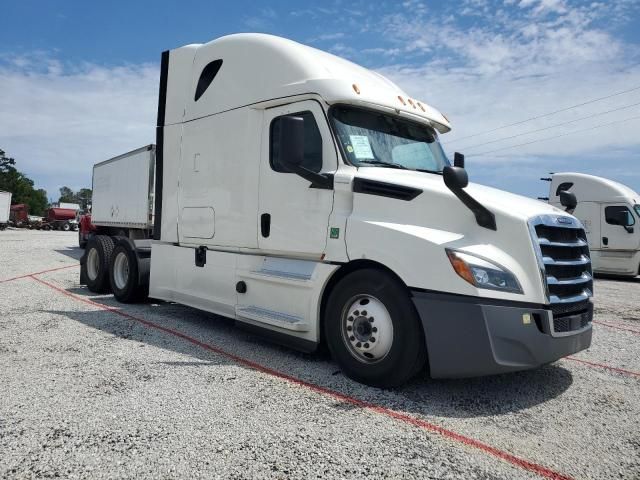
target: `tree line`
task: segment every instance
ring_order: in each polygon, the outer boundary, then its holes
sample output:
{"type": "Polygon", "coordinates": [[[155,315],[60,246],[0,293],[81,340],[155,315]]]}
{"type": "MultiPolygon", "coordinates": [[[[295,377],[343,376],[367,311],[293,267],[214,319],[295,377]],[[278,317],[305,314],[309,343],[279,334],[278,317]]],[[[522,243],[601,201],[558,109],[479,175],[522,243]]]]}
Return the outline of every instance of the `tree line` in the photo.
{"type": "MultiPolygon", "coordinates": [[[[33,181],[17,169],[15,159],[7,156],[5,151],[0,148],[0,190],[12,193],[12,204],[27,204],[30,215],[43,216],[50,205],[48,199],[47,192],[43,189],[36,189],[33,181]]],[[[80,204],[81,208],[86,209],[91,204],[92,190],[87,188],[83,188],[76,192],[67,186],[60,188],[60,195],[58,202],[67,202],[80,204]]]]}

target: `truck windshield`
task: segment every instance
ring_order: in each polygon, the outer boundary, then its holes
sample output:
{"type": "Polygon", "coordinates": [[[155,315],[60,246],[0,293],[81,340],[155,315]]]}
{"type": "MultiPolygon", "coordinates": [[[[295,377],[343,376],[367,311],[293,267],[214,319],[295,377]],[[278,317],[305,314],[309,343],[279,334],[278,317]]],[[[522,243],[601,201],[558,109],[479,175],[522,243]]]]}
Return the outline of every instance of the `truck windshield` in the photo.
{"type": "Polygon", "coordinates": [[[634,204],[634,208],[639,218],[640,216],[640,204],[636,204],[635,206],[634,204]]]}
{"type": "Polygon", "coordinates": [[[406,169],[435,173],[440,173],[449,162],[438,140],[436,131],[429,126],[380,112],[348,106],[337,106],[331,109],[331,119],[337,136],[348,162],[357,167],[378,167],[406,169]]]}

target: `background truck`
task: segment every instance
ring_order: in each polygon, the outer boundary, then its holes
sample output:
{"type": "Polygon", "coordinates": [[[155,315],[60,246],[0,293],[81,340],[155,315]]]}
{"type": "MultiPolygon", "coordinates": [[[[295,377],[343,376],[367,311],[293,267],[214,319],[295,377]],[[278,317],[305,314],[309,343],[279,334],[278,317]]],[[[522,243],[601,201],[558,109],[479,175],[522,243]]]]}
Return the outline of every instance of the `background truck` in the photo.
{"type": "MultiPolygon", "coordinates": [[[[451,129],[448,119],[430,105],[411,97],[383,76],[324,52],[271,35],[238,33],[200,45],[190,45],[162,53],[156,138],[153,240],[100,234],[91,237],[81,261],[81,282],[94,292],[111,290],[119,301],[131,303],[147,296],[179,303],[234,319],[237,325],[308,352],[325,343],[345,375],[372,386],[398,386],[427,367],[432,377],[468,377],[534,368],[587,348],[591,344],[593,307],[590,255],[582,225],[573,215],[551,205],[468,182],[463,156],[457,153],[451,166],[437,138],[451,129]]],[[[94,171],[94,216],[101,200],[105,219],[129,214],[118,201],[130,195],[148,195],[151,167],[127,175],[100,200],[100,163],[94,171]]]]}
{"type": "Polygon", "coordinates": [[[10,221],[12,225],[19,228],[22,227],[29,227],[29,216],[28,205],[24,204],[15,204],[10,206],[10,221]]]}
{"type": "Polygon", "coordinates": [[[8,226],[10,214],[10,210],[12,194],[10,192],[0,191],[0,230],[4,230],[8,226]]]}
{"type": "Polygon", "coordinates": [[[155,166],[156,145],[148,145],[97,164],[93,168],[93,192],[91,214],[83,215],[80,220],[79,244],[83,249],[90,237],[97,234],[111,236],[121,236],[139,240],[151,238],[153,234],[154,214],[155,166]]]}
{"type": "Polygon", "coordinates": [[[568,172],[551,174],[550,182],[549,202],[553,205],[560,205],[560,192],[567,191],[574,193],[578,201],[574,214],[580,219],[585,228],[590,250],[592,254],[593,270],[597,273],[630,276],[640,275],[640,194],[620,183],[600,177],[585,174],[568,172]]]}
{"type": "Polygon", "coordinates": [[[78,229],[78,222],[76,219],[76,209],[52,207],[47,210],[46,215],[39,228],[46,230],[51,230],[74,231],[78,229]]]}

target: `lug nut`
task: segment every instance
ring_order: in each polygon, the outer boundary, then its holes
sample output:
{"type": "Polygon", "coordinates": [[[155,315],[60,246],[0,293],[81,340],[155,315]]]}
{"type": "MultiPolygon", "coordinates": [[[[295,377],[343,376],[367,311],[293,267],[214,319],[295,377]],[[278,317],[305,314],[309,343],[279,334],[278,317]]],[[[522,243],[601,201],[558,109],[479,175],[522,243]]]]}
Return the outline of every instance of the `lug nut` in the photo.
{"type": "Polygon", "coordinates": [[[371,323],[375,322],[374,321],[374,317],[369,317],[368,321],[371,323]]]}
{"type": "Polygon", "coordinates": [[[367,316],[367,311],[365,310],[364,309],[361,313],[362,316],[367,316]]]}
{"type": "Polygon", "coordinates": [[[375,343],[376,340],[375,337],[370,337],[369,341],[372,343],[375,343]]]}
{"type": "Polygon", "coordinates": [[[347,331],[352,331],[352,326],[347,326],[347,331]]]}
{"type": "Polygon", "coordinates": [[[372,330],[372,332],[375,332],[373,333],[377,332],[377,328],[375,327],[373,327],[372,330]]]}
{"type": "Polygon", "coordinates": [[[350,341],[355,341],[355,337],[353,336],[351,336],[349,337],[350,341]]]}
{"type": "Polygon", "coordinates": [[[365,343],[364,346],[364,348],[369,348],[369,343],[365,343]]]}
{"type": "Polygon", "coordinates": [[[362,346],[361,342],[357,342],[356,345],[357,348],[360,348],[362,346]]]}
{"type": "Polygon", "coordinates": [[[351,322],[355,319],[353,317],[349,317],[348,320],[349,321],[351,322]]]}
{"type": "Polygon", "coordinates": [[[360,316],[360,312],[357,310],[353,312],[353,315],[356,316],[360,316]]]}

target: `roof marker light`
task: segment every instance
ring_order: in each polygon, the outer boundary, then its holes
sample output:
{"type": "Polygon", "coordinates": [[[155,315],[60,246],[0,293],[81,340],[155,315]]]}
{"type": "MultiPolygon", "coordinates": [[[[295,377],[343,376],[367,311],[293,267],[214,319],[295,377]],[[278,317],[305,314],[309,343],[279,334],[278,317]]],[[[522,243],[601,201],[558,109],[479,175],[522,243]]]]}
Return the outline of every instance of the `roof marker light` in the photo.
{"type": "Polygon", "coordinates": [[[406,103],[402,96],[398,95],[398,97],[397,97],[400,102],[404,105],[406,105],[406,103]]]}
{"type": "Polygon", "coordinates": [[[360,94],[360,90],[358,86],[354,83],[352,86],[352,87],[356,94],[360,94]]]}
{"type": "Polygon", "coordinates": [[[416,106],[412,100],[410,99],[407,100],[410,105],[411,105],[415,110],[416,106]]]}
{"type": "Polygon", "coordinates": [[[425,108],[423,106],[420,102],[417,102],[418,107],[424,112],[426,112],[425,108]]]}

